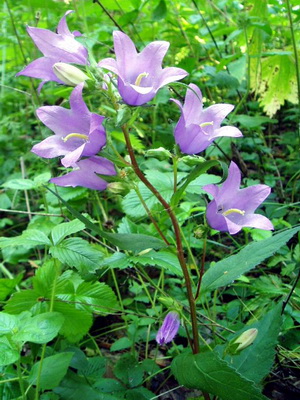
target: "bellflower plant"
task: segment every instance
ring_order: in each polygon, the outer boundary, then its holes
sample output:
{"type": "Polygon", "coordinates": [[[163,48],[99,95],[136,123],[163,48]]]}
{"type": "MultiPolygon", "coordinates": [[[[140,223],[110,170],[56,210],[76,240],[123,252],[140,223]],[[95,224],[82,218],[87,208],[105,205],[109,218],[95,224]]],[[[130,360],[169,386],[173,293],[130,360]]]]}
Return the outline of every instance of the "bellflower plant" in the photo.
{"type": "Polygon", "coordinates": [[[182,79],[189,74],[183,69],[173,67],[162,69],[162,61],[169,47],[169,42],[163,41],[155,41],[148,44],[141,53],[137,53],[135,45],[127,35],[119,31],[113,31],[114,43],[114,48],[116,59],[108,58],[104,59],[98,63],[99,67],[104,68],[118,75],[118,89],[121,96],[126,104],[134,106],[138,106],[146,103],[153,99],[159,89],[166,84],[182,79]]]}
{"type": "Polygon", "coordinates": [[[84,83],[80,83],[71,93],[70,100],[71,109],[67,109],[59,106],[45,106],[37,109],[37,117],[49,128],[56,134],[47,138],[34,146],[31,151],[41,157],[46,158],[52,158],[60,156],[64,156],[61,161],[65,167],[74,166],[80,157],[85,156],[91,156],[97,154],[106,143],[106,133],[102,124],[104,117],[89,111],[82,97],[82,92],[84,83]]]}
{"type": "Polygon", "coordinates": [[[241,179],[241,173],[237,165],[233,162],[231,162],[228,173],[228,177],[220,187],[213,184],[203,186],[203,190],[212,195],[214,200],[208,204],[206,215],[209,225],[214,229],[221,231],[227,231],[231,234],[236,234],[244,227],[250,227],[259,228],[265,230],[274,230],[273,225],[269,219],[262,215],[253,213],[268,196],[271,190],[267,185],[258,184],[244,189],[240,189],[241,179]]]}
{"type": "Polygon", "coordinates": [[[57,33],[52,32],[50,30],[28,26],[27,31],[37,47],[43,53],[43,57],[39,58],[32,62],[16,75],[24,75],[34,78],[43,79],[38,89],[40,90],[45,83],[49,81],[53,81],[64,84],[55,73],[53,70],[53,65],[59,62],[68,63],[72,63],[82,65],[88,65],[88,50],[74,38],[82,35],[77,31],[71,33],[67,25],[66,16],[73,12],[72,10],[68,10],[58,24],[57,33]]]}
{"type": "Polygon", "coordinates": [[[190,84],[186,94],[185,100],[183,106],[177,99],[170,99],[181,108],[181,115],[174,132],[176,142],[179,146],[182,152],[188,154],[196,154],[204,150],[213,143],[216,138],[224,136],[235,137],[241,137],[242,135],[241,131],[237,128],[232,126],[227,126],[221,127],[221,124],[225,117],[233,110],[234,106],[229,104],[215,104],[203,110],[202,94],[199,88],[195,84],[190,84]]]}
{"type": "MultiPolygon", "coordinates": [[[[153,115],[147,108],[138,107],[133,110],[130,106],[139,106],[151,101],[162,86],[186,77],[188,72],[176,67],[162,68],[163,59],[169,47],[167,41],[153,41],[138,53],[134,44],[127,35],[119,31],[113,33],[115,58],[104,58],[93,71],[93,61],[87,76],[77,66],[89,64],[87,49],[75,40],[79,33],[69,31],[66,21],[69,10],[59,22],[57,33],[44,29],[28,27],[27,31],[43,54],[42,58],[35,60],[18,74],[42,79],[42,84],[50,80],[74,86],[69,98],[70,108],[59,106],[41,106],[36,112],[38,119],[54,133],[32,147],[32,152],[43,158],[61,157],[61,164],[68,169],[49,181],[61,187],[82,187],[99,191],[109,188],[110,196],[95,196],[97,203],[95,208],[90,196],[81,190],[77,199],[89,200],[89,220],[80,212],[67,203],[71,190],[62,190],[58,196],[72,215],[112,246],[100,241],[100,245],[93,246],[82,237],[65,239],[67,235],[79,232],[82,225],[64,222],[61,228],[53,227],[50,251],[55,263],[40,266],[39,276],[33,283],[33,288],[44,275],[53,281],[49,309],[45,318],[55,318],[59,341],[78,343],[90,331],[92,315],[96,312],[105,315],[110,312],[123,316],[130,334],[137,332],[136,315],[154,318],[165,308],[170,309],[156,335],[158,346],[170,343],[178,332],[182,317],[191,352],[185,350],[173,359],[171,369],[180,385],[201,390],[206,399],[213,398],[204,391],[210,390],[213,396],[226,399],[245,398],[262,399],[251,375],[237,368],[239,362],[223,360],[227,350],[233,348],[232,357],[252,343],[259,331],[251,328],[230,341],[229,332],[223,337],[225,344],[213,338],[220,335],[224,326],[218,323],[219,312],[201,335],[203,323],[199,324],[199,308],[205,303],[205,312],[209,314],[209,291],[230,284],[257,263],[248,263],[248,252],[240,254],[242,262],[236,263],[227,256],[225,265],[230,265],[230,275],[220,266],[211,271],[209,265],[216,253],[211,250],[215,242],[208,239],[209,230],[205,227],[193,232],[201,244],[186,239],[198,222],[203,223],[202,212],[188,226],[183,223],[186,214],[194,209],[195,182],[205,172],[217,165],[219,161],[193,156],[209,147],[217,137],[242,137],[241,131],[234,126],[221,126],[225,118],[235,107],[230,104],[216,104],[204,109],[201,91],[195,84],[189,84],[184,103],[171,98],[180,108],[181,114],[174,132],[175,140],[182,152],[191,155],[184,158],[167,148],[160,147],[147,149],[146,156],[156,157],[155,162],[143,160],[143,139],[163,147],[164,138],[156,138],[154,133],[156,119],[161,113],[153,115]],[[140,282],[135,282],[138,292],[133,287],[132,293],[145,292],[153,306],[150,314],[144,313],[146,307],[122,301],[122,293],[126,293],[128,279],[123,279],[119,291],[117,275],[112,277],[119,302],[107,284],[98,280],[105,274],[104,266],[114,270],[130,267],[133,262],[138,264],[131,273],[138,276],[140,282]],[[57,295],[73,296],[75,288],[85,297],[92,293],[95,299],[92,303],[84,302],[84,311],[90,315],[73,330],[71,318],[66,318],[78,302],[68,302],[67,307],[55,308],[57,295]],[[103,125],[105,117],[92,112],[82,97],[88,89],[92,107],[100,105],[107,114],[106,131],[103,125]],[[107,234],[111,215],[122,220],[115,231],[107,234]],[[72,286],[69,273],[60,275],[61,267],[79,269],[72,272],[72,286]],[[222,383],[228,376],[236,383],[232,389],[222,383]],[[146,272],[156,266],[164,268],[160,275],[146,272]],[[93,223],[93,212],[97,213],[98,222],[103,222],[103,229],[93,223]],[[151,125],[152,140],[147,132],[147,125],[151,125]],[[119,167],[119,177],[109,179],[104,176],[116,176],[119,167]],[[118,194],[118,200],[111,202],[111,197],[118,194]],[[209,346],[200,347],[200,339],[209,346]],[[174,287],[181,279],[182,288],[174,287]],[[106,144],[105,157],[100,152],[106,144]],[[137,306],[138,314],[130,316],[137,306]],[[215,376],[212,371],[217,371],[221,378],[215,376]],[[89,79],[94,83],[89,85],[85,81],[89,79]],[[165,296],[156,296],[160,290],[165,296]],[[190,266],[198,270],[195,275],[190,266]],[[98,218],[98,206],[102,216],[98,218]],[[119,105],[120,97],[125,104],[119,105]],[[100,68],[108,70],[106,75],[100,68]],[[169,273],[176,276],[169,279],[169,273]]],[[[231,161],[226,181],[222,185],[210,184],[202,187],[212,198],[206,209],[206,221],[214,229],[236,235],[244,226],[272,230],[273,226],[269,219],[254,212],[270,194],[270,187],[262,184],[241,188],[241,172],[235,163],[231,161]]],[[[127,381],[117,374],[127,362],[133,369],[144,368],[137,357],[125,354],[117,362],[114,372],[126,387],[126,396],[150,395],[151,384],[147,389],[131,384],[131,378],[127,381]]],[[[31,386],[27,378],[29,368],[22,369],[18,358],[17,372],[20,383],[19,398],[24,397],[31,386]]],[[[21,244],[26,243],[49,246],[48,236],[36,242],[36,229],[21,237],[21,244]]],[[[8,314],[4,316],[4,323],[15,329],[17,316],[10,319],[8,314]]],[[[44,388],[38,375],[35,387],[37,400],[44,388]]],[[[40,297],[50,297],[47,291],[32,302],[28,318],[40,297]]],[[[46,345],[55,337],[46,333],[46,340],[35,343],[46,345]]],[[[264,254],[265,248],[263,241],[253,246],[264,254]]],[[[231,321],[233,328],[241,329],[240,322],[231,321]]],[[[97,394],[98,387],[92,382],[92,393],[97,394]]],[[[204,178],[212,182],[215,176],[209,174],[204,178]]],[[[167,107],[164,108],[164,121],[168,120],[167,107]]],[[[273,242],[269,249],[275,252],[277,244],[273,242]]],[[[16,309],[16,301],[14,296],[12,307],[5,310],[16,309]]],[[[5,246],[18,241],[1,241],[5,246]]],[[[273,318],[277,322],[281,306],[273,318]]],[[[266,371],[263,365],[264,372],[258,374],[259,382],[266,371]]],[[[166,130],[164,123],[158,131],[162,133],[166,130]]],[[[28,195],[25,199],[30,215],[29,200],[28,195]]],[[[41,365],[45,361],[42,356],[37,362],[41,365]]],[[[62,210],[57,216],[61,222],[62,210]]],[[[216,257],[222,258],[220,249],[216,257]]],[[[275,334],[272,340],[275,347],[276,339],[275,334]]]]}
{"type": "Polygon", "coordinates": [[[81,160],[77,162],[74,169],[70,172],[60,177],[51,178],[50,182],[54,183],[59,186],[63,186],[66,187],[70,186],[75,187],[79,186],[84,187],[95,190],[104,190],[107,186],[107,182],[95,174],[108,175],[116,175],[116,171],[114,166],[112,162],[102,157],[97,156],[93,156],[88,158],[81,160]]]}
{"type": "Polygon", "coordinates": [[[160,328],[156,336],[156,340],[158,344],[162,345],[168,343],[172,341],[176,335],[179,329],[180,325],[180,318],[178,313],[174,311],[170,311],[166,316],[161,327],[160,328]]]}

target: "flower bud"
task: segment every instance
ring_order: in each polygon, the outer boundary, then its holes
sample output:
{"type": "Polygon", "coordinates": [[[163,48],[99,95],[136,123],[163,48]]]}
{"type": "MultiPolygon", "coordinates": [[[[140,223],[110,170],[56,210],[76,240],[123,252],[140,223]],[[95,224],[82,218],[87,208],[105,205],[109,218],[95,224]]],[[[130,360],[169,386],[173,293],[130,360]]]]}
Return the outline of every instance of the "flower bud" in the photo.
{"type": "Polygon", "coordinates": [[[87,75],[78,68],[72,65],[66,63],[60,62],[53,64],[53,70],[56,76],[63,82],[67,85],[74,86],[76,86],[81,83],[86,81],[86,80],[90,79],[87,75]]]}
{"type": "Polygon", "coordinates": [[[172,155],[170,151],[162,147],[159,147],[159,148],[147,150],[145,153],[146,156],[149,157],[157,157],[163,159],[168,159],[172,157],[172,155]]]}
{"type": "Polygon", "coordinates": [[[242,333],[233,343],[235,344],[239,344],[237,348],[236,347],[236,351],[240,351],[251,345],[254,341],[255,340],[258,333],[258,331],[256,328],[252,328],[242,333]]]}
{"type": "Polygon", "coordinates": [[[126,185],[120,182],[112,182],[107,185],[107,190],[112,193],[117,194],[124,192],[125,189],[126,191],[126,185]]]}
{"type": "Polygon", "coordinates": [[[176,335],[180,326],[180,319],[179,314],[175,311],[170,311],[166,316],[161,327],[160,328],[156,336],[156,340],[158,344],[162,345],[168,343],[172,341],[176,335]]]}

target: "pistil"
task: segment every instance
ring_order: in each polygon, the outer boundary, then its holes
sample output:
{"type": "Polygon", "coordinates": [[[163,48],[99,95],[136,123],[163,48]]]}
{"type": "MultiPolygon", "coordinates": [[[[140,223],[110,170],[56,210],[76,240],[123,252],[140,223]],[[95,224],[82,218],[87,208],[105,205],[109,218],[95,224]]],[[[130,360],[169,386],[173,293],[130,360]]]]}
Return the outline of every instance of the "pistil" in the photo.
{"type": "Polygon", "coordinates": [[[211,122],[205,122],[199,125],[202,129],[204,127],[207,126],[213,126],[213,121],[209,121],[211,122]]]}
{"type": "Polygon", "coordinates": [[[146,72],[142,72],[144,73],[139,74],[137,78],[136,79],[135,84],[136,86],[140,86],[141,82],[143,78],[148,76],[150,74],[146,72]]]}
{"type": "Polygon", "coordinates": [[[61,139],[65,142],[69,140],[70,138],[74,138],[74,137],[82,139],[88,141],[89,139],[89,137],[87,135],[78,133],[71,133],[61,139]]]}
{"type": "Polygon", "coordinates": [[[234,208],[231,208],[233,209],[229,209],[223,212],[222,214],[223,216],[227,216],[233,213],[236,213],[244,216],[245,212],[246,211],[238,209],[234,208]]]}

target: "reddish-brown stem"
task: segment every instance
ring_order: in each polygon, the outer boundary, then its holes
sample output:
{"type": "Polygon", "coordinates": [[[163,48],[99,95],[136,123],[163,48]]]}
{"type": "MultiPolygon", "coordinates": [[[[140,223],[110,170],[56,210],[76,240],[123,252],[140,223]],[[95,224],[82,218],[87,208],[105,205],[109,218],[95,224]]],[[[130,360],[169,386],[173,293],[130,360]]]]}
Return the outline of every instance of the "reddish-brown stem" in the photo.
{"type": "Polygon", "coordinates": [[[170,206],[161,195],[157,190],[148,180],[140,169],[136,160],[133,148],[130,139],[129,133],[126,126],[123,126],[122,129],[126,143],[127,149],[131,160],[132,166],[136,174],[139,178],[146,186],[156,197],[163,206],[168,214],[171,220],[174,230],[177,248],[177,256],[182,269],[186,285],[190,310],[191,319],[193,336],[193,353],[195,354],[199,353],[199,340],[197,323],[196,308],[196,304],[193,296],[191,280],[185,260],[183,248],[181,238],[179,225],[175,215],[172,210],[170,206]]]}
{"type": "Polygon", "coordinates": [[[197,288],[195,296],[195,302],[198,298],[200,293],[200,291],[202,280],[204,273],[205,262],[206,252],[207,239],[205,235],[203,243],[203,249],[201,263],[201,267],[199,279],[197,286],[197,288]]]}

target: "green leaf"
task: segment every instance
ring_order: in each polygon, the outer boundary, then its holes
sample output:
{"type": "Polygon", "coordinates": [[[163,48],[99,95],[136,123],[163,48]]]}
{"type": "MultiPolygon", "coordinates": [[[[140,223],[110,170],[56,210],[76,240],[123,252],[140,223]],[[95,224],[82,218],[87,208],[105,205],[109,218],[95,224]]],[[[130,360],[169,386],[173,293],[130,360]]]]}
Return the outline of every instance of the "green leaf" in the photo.
{"type": "Polygon", "coordinates": [[[236,279],[256,266],[267,258],[271,256],[284,245],[285,245],[290,238],[296,233],[300,231],[300,227],[295,227],[297,228],[290,229],[277,234],[268,239],[257,242],[252,242],[241,250],[238,254],[228,257],[225,259],[218,262],[207,270],[203,277],[202,290],[212,290],[232,283],[236,279]]]}
{"type": "MultiPolygon", "coordinates": [[[[61,353],[45,358],[42,362],[42,368],[40,378],[40,388],[43,390],[50,390],[58,386],[61,381],[66,374],[72,358],[73,353],[66,353],[61,353]]],[[[28,380],[31,385],[36,385],[40,367],[40,361],[38,361],[33,367],[29,375],[28,380]]]]}
{"type": "Polygon", "coordinates": [[[135,357],[131,354],[123,354],[118,361],[115,366],[114,371],[115,376],[122,381],[122,382],[130,387],[134,387],[140,385],[143,380],[143,369],[138,363],[135,357]]]}
{"type": "Polygon", "coordinates": [[[110,350],[112,352],[126,349],[131,347],[133,343],[130,339],[126,337],[122,337],[114,342],[111,347],[110,350]]]}
{"type": "Polygon", "coordinates": [[[144,387],[138,387],[140,388],[131,389],[127,391],[126,392],[126,400],[138,400],[136,399],[143,400],[150,400],[156,397],[153,392],[151,392],[147,389],[144,387]]]}
{"type": "Polygon", "coordinates": [[[93,247],[86,241],[80,238],[69,238],[55,246],[50,247],[49,251],[53,257],[57,258],[63,263],[68,265],[72,267],[76,267],[80,272],[85,273],[90,273],[95,271],[100,266],[100,262],[103,257],[103,253],[93,247]]]}
{"type": "Polygon", "coordinates": [[[297,89],[297,83],[296,76],[295,59],[293,55],[287,55],[278,53],[278,54],[263,59],[261,65],[261,75],[259,84],[256,88],[256,92],[261,98],[260,104],[263,108],[266,114],[272,117],[283,104],[287,100],[295,104],[298,102],[297,89]]]}
{"type": "Polygon", "coordinates": [[[21,246],[25,246],[31,248],[40,245],[51,245],[51,243],[47,236],[41,231],[33,229],[29,229],[24,231],[23,231],[21,235],[16,237],[10,238],[0,238],[0,248],[13,247],[21,246]]]}
{"type": "Polygon", "coordinates": [[[275,119],[271,119],[268,117],[259,115],[251,116],[243,114],[239,114],[241,115],[235,116],[232,120],[232,122],[236,123],[240,123],[244,128],[250,129],[257,128],[263,125],[264,124],[275,123],[279,122],[275,119]]]}
{"type": "Polygon", "coordinates": [[[157,251],[157,252],[153,250],[144,254],[139,255],[132,257],[130,257],[130,261],[134,263],[139,263],[143,265],[143,266],[148,265],[153,266],[155,265],[163,268],[170,273],[179,276],[183,276],[182,270],[179,263],[177,256],[173,253],[169,251],[165,250],[157,251]]]}
{"type": "Polygon", "coordinates": [[[7,303],[4,307],[5,311],[12,314],[18,314],[24,311],[30,311],[33,307],[41,304],[38,300],[40,296],[41,296],[39,292],[35,290],[22,290],[22,291],[14,293],[7,303]]]}
{"type": "Polygon", "coordinates": [[[152,20],[154,21],[158,21],[164,19],[166,15],[167,11],[167,9],[166,4],[164,0],[160,0],[159,4],[156,7],[153,11],[152,16],[152,20]]]}
{"type": "Polygon", "coordinates": [[[60,333],[68,339],[72,343],[78,342],[83,336],[87,334],[92,324],[92,317],[91,313],[81,310],[75,309],[73,305],[63,302],[55,301],[54,306],[54,311],[61,313],[64,317],[64,322],[61,329],[60,328],[60,333]]]}
{"type": "Polygon", "coordinates": [[[13,179],[2,184],[2,187],[4,187],[8,189],[21,190],[29,190],[34,188],[35,186],[35,184],[33,180],[29,179],[25,179],[19,178],[21,179],[13,179]]]}
{"type": "Polygon", "coordinates": [[[22,281],[23,275],[24,274],[19,274],[19,275],[12,279],[10,279],[4,278],[0,279],[0,301],[2,301],[6,299],[13,291],[15,287],[16,286],[22,281]]]}
{"type": "MultiPolygon", "coordinates": [[[[174,192],[174,178],[173,173],[164,173],[156,170],[154,171],[146,171],[147,178],[165,200],[169,202],[174,192]]],[[[142,217],[147,215],[147,213],[135,191],[136,190],[131,190],[124,198],[122,202],[122,206],[125,213],[130,216],[136,218],[142,217]]],[[[138,185],[139,190],[143,199],[150,210],[152,209],[154,205],[159,204],[159,202],[155,195],[141,182],[138,185]]],[[[179,172],[178,177],[178,182],[183,178],[185,174],[179,172]]]]}
{"type": "Polygon", "coordinates": [[[18,360],[20,356],[20,351],[16,348],[13,347],[6,336],[2,336],[4,337],[0,337],[0,366],[3,366],[11,364],[18,360]]]}
{"type": "Polygon", "coordinates": [[[54,246],[60,243],[65,237],[74,233],[76,233],[84,229],[86,227],[85,226],[82,222],[77,219],[74,220],[69,222],[59,224],[53,228],[51,234],[54,246]]]}
{"type": "Polygon", "coordinates": [[[90,400],[124,400],[122,393],[124,389],[123,385],[115,380],[106,378],[99,378],[93,388],[89,382],[86,377],[80,377],[69,371],[65,378],[63,380],[59,387],[55,388],[54,391],[59,394],[61,399],[68,400],[75,400],[79,399],[90,400]],[[113,385],[106,384],[108,381],[113,383],[113,385]],[[108,394],[112,392],[112,395],[108,394]],[[120,397],[118,396],[120,392],[120,397]]]}
{"type": "Polygon", "coordinates": [[[220,397],[223,400],[243,400],[247,399],[256,400],[267,400],[267,398],[261,394],[258,388],[251,382],[238,373],[235,369],[228,365],[225,361],[218,358],[216,354],[212,352],[204,352],[195,355],[191,354],[181,354],[174,359],[171,365],[171,369],[179,384],[189,388],[198,389],[220,397]]]}
{"type": "MultiPolygon", "coordinates": [[[[144,150],[145,147],[142,141],[137,137],[134,134],[130,133],[129,135],[133,147],[136,151],[140,150],[144,150]]],[[[124,144],[126,143],[125,140],[124,135],[122,132],[116,131],[112,131],[111,134],[113,139],[114,139],[124,144]]]]}
{"type": "Polygon", "coordinates": [[[41,344],[47,343],[55,338],[62,326],[64,321],[64,317],[60,313],[54,312],[47,312],[30,318],[26,320],[19,331],[15,334],[13,339],[17,341],[26,342],[31,342],[41,344]]]}
{"type": "Polygon", "coordinates": [[[103,238],[108,240],[109,242],[123,250],[141,251],[150,247],[155,249],[159,249],[167,246],[162,240],[155,237],[141,234],[128,234],[108,233],[103,231],[97,226],[90,221],[82,215],[58,195],[53,191],[47,187],[48,190],[57,197],[58,197],[71,213],[74,216],[84,223],[86,227],[90,229],[99,235],[103,238]]]}
{"type": "Polygon", "coordinates": [[[4,335],[8,333],[11,333],[18,325],[18,320],[16,316],[12,315],[2,312],[0,312],[0,335],[4,335]]]}
{"type": "Polygon", "coordinates": [[[90,312],[94,312],[98,314],[102,313],[105,315],[114,312],[119,309],[117,300],[115,295],[113,291],[109,286],[102,282],[81,282],[83,283],[73,285],[73,284],[67,286],[60,289],[58,284],[57,293],[56,291],[57,297],[65,301],[74,302],[76,308],[82,310],[90,312]]]}
{"type": "Polygon", "coordinates": [[[253,324],[247,325],[238,335],[234,335],[237,337],[244,331],[255,327],[258,331],[257,336],[251,346],[241,351],[240,354],[232,357],[228,357],[228,363],[232,366],[237,369],[238,372],[248,379],[256,383],[260,383],[269,372],[272,366],[275,354],[275,347],[277,343],[282,320],[281,312],[282,308],[282,303],[280,303],[269,312],[259,321],[253,324]]]}
{"type": "Polygon", "coordinates": [[[181,198],[181,197],[188,186],[189,184],[201,175],[205,173],[206,171],[214,166],[218,165],[220,163],[217,161],[207,161],[200,164],[196,165],[193,169],[184,180],[183,182],[177,190],[173,195],[171,201],[171,206],[173,207],[177,205],[181,198]]]}
{"type": "Polygon", "coordinates": [[[34,179],[35,188],[38,187],[39,187],[47,183],[48,183],[51,178],[51,173],[49,172],[44,172],[44,173],[37,175],[34,179]]]}

